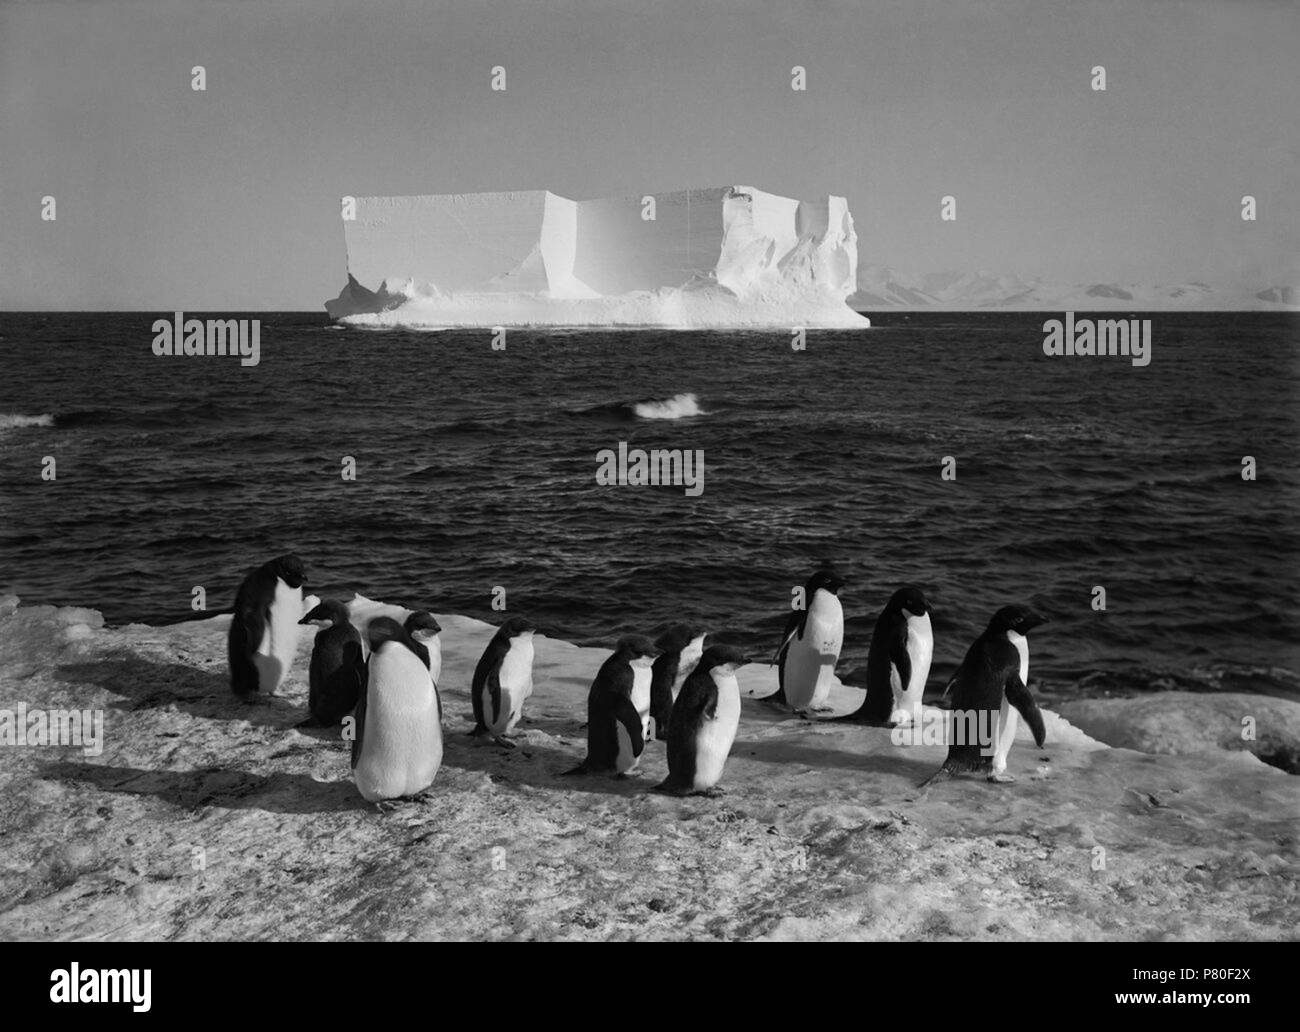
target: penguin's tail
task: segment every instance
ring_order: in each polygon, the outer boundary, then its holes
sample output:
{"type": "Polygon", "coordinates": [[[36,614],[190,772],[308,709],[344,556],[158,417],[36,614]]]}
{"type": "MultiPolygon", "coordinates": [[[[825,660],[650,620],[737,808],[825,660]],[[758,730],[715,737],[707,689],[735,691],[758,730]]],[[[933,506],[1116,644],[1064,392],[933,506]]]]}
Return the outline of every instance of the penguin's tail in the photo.
{"type": "Polygon", "coordinates": [[[671,776],[660,783],[652,787],[651,791],[658,793],[677,796],[681,796],[687,794],[683,787],[674,782],[671,776]]]}
{"type": "Polygon", "coordinates": [[[563,771],[560,776],[569,776],[589,773],[589,768],[585,760],[577,766],[569,770],[563,771]]]}
{"type": "Polygon", "coordinates": [[[953,775],[946,765],[934,774],[919,784],[917,788],[927,788],[934,784],[950,779],[953,775]]]}

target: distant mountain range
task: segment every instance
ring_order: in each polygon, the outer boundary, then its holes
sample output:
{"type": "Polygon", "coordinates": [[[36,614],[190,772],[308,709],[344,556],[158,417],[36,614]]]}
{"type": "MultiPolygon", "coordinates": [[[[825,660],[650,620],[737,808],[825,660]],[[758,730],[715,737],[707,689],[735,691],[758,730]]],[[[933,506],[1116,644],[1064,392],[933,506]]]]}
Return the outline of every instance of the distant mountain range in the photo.
{"type": "Polygon", "coordinates": [[[970,273],[948,272],[909,277],[883,265],[868,265],[858,268],[858,290],[847,299],[850,306],[860,310],[904,308],[1035,310],[1049,311],[1198,309],[1203,310],[1288,310],[1300,306],[1300,294],[1294,286],[1270,286],[1254,291],[1221,289],[1199,281],[1164,285],[1125,283],[1071,283],[1031,280],[984,271],[970,273]]]}

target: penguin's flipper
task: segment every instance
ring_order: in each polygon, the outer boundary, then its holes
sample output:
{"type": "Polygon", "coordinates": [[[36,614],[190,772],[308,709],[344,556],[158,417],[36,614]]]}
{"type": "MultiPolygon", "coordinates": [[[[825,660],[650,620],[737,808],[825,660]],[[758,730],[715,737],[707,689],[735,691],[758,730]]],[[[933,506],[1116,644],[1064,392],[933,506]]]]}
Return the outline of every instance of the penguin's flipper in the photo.
{"type": "Polygon", "coordinates": [[[501,706],[501,687],[499,673],[499,666],[494,666],[492,670],[488,672],[485,682],[485,687],[489,694],[491,702],[491,726],[496,726],[500,718],[501,706]]]}
{"type": "Polygon", "coordinates": [[[475,725],[474,735],[486,733],[487,728],[484,716],[482,700],[482,691],[488,670],[493,663],[492,650],[492,644],[487,649],[477,665],[472,679],[471,690],[471,700],[475,725]]]}
{"type": "MultiPolygon", "coordinates": [[[[900,690],[905,693],[910,685],[912,671],[910,654],[907,647],[907,632],[905,624],[900,624],[900,633],[891,637],[889,657],[898,674],[900,690]]],[[[892,711],[892,702],[891,698],[889,707],[892,711]]],[[[884,718],[888,719],[889,713],[884,718]]]]}
{"type": "Polygon", "coordinates": [[[232,690],[237,697],[244,698],[259,691],[258,672],[252,660],[252,653],[261,643],[266,627],[266,614],[258,608],[241,605],[237,602],[228,634],[228,655],[232,690]]]}
{"type": "Polygon", "coordinates": [[[638,757],[643,753],[646,743],[642,736],[642,722],[639,714],[629,697],[619,693],[611,693],[611,701],[615,720],[622,724],[630,739],[634,757],[638,757]]]}
{"type": "Polygon", "coordinates": [[[1007,699],[1026,721],[1033,734],[1036,745],[1040,747],[1044,744],[1046,736],[1045,725],[1041,712],[1026,685],[1021,681],[1018,670],[1014,670],[1005,683],[1005,691],[1007,699]]]}
{"type": "MultiPolygon", "coordinates": [[[[659,740],[666,740],[673,705],[672,684],[677,675],[678,665],[674,658],[665,654],[656,658],[653,666],[651,686],[651,713],[655,722],[655,737],[659,740]]],[[[663,641],[668,635],[664,635],[659,639],[663,641]]]]}
{"type": "Polygon", "coordinates": [[[788,647],[791,640],[799,631],[802,627],[806,610],[792,610],[788,616],[782,635],[782,641],[769,665],[778,665],[782,655],[788,647]]]}
{"type": "Polygon", "coordinates": [[[345,714],[353,710],[365,693],[367,674],[366,662],[362,652],[359,634],[355,641],[349,640],[343,645],[343,666],[338,675],[344,703],[347,707],[345,714]]]}
{"type": "Polygon", "coordinates": [[[351,767],[355,769],[360,759],[365,723],[367,700],[367,689],[364,685],[358,699],[354,713],[355,724],[354,731],[354,736],[351,747],[351,767]]]}

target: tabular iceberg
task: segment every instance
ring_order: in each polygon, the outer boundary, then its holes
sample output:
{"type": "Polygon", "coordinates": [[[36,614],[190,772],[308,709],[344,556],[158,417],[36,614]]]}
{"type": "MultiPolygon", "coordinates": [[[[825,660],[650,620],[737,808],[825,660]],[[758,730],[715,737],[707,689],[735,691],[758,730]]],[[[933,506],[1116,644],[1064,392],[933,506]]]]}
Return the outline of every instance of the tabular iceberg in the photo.
{"type": "Polygon", "coordinates": [[[546,191],[356,198],[355,218],[344,220],[349,280],[337,298],[324,304],[332,319],[356,325],[427,327],[506,326],[832,327],[865,328],[870,322],[847,306],[846,299],[856,288],[857,236],[844,197],[800,201],[737,185],[654,195],[653,215],[641,196],[574,201],[546,191]]]}

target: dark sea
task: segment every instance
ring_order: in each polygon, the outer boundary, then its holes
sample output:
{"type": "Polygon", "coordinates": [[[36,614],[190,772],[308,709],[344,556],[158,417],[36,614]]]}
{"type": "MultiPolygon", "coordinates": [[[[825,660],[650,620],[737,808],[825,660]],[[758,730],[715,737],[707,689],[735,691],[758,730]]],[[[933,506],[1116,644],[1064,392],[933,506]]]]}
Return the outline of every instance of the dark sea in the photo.
{"type": "Polygon", "coordinates": [[[380,332],[338,328],[316,313],[261,314],[261,364],[244,368],[236,358],[162,358],[151,353],[152,322],[171,313],[0,314],[0,588],[32,603],[94,607],[112,624],[189,619],[192,586],[204,586],[210,611],[229,606],[247,569],[291,549],[305,557],[315,594],[374,598],[494,620],[492,588],[505,587],[508,610],[532,616],[551,635],[594,646],[687,617],[766,657],[776,648],[793,587],[824,563],[845,575],[846,635],[840,676],[860,685],[874,616],[899,584],[919,584],[934,605],[936,691],[999,605],[1028,601],[1050,619],[1032,638],[1034,680],[1049,696],[1179,689],[1261,691],[1300,699],[1300,317],[1276,313],[1152,313],[1152,363],[1136,369],[1127,358],[1044,357],[1042,314],[873,314],[869,332],[809,331],[806,352],[792,352],[788,333],[511,330],[504,351],[492,350],[490,332],[380,332]],[[598,486],[597,453],[618,447],[704,450],[704,493],[690,498],[681,486],[598,486]],[[56,458],[57,481],[41,480],[43,457],[56,458]],[[356,458],[356,481],[341,478],[343,456],[356,458]],[[1256,458],[1257,480],[1242,480],[1245,455],[1256,458]],[[956,480],[940,478],[944,457],[956,459],[956,480]],[[1093,610],[1094,585],[1106,588],[1106,610],[1093,610]]]}

